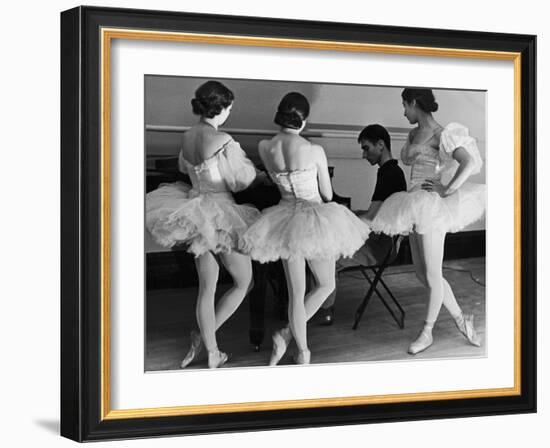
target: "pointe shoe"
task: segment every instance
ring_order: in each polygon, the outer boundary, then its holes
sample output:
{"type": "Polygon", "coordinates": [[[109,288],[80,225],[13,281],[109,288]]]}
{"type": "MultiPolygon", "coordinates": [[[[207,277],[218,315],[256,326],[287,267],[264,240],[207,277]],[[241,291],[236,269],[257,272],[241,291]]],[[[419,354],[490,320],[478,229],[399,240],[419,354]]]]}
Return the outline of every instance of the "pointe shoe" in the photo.
{"type": "Polygon", "coordinates": [[[278,363],[284,355],[287,349],[291,339],[291,335],[289,329],[285,328],[274,332],[272,336],[273,346],[272,352],[269,364],[271,366],[277,365],[278,363]]]}
{"type": "Polygon", "coordinates": [[[425,350],[430,347],[433,343],[433,338],[431,332],[423,329],[417,339],[411,343],[408,349],[408,354],[415,355],[425,350]]]}
{"type": "Polygon", "coordinates": [[[191,344],[188,352],[185,357],[182,361],[180,365],[181,368],[185,368],[199,355],[202,350],[203,345],[201,335],[197,331],[193,330],[190,334],[191,344]]]}
{"type": "Polygon", "coordinates": [[[220,351],[220,350],[217,350],[213,351],[209,351],[208,354],[208,368],[213,369],[221,367],[228,361],[229,357],[226,353],[220,351]]]}
{"type": "Polygon", "coordinates": [[[301,365],[306,365],[310,364],[311,352],[308,350],[303,350],[298,352],[294,358],[295,363],[301,365]]]}
{"type": "Polygon", "coordinates": [[[477,347],[481,347],[481,339],[476,332],[474,325],[474,318],[473,314],[463,314],[463,319],[460,325],[455,319],[455,323],[460,332],[465,336],[469,343],[477,347]]]}

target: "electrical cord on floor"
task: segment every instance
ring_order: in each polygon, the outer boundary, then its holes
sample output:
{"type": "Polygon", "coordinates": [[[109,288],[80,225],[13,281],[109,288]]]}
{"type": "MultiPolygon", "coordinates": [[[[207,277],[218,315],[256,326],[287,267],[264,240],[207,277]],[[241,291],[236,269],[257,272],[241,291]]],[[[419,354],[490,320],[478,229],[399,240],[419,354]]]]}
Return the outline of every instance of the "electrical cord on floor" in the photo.
{"type": "Polygon", "coordinates": [[[444,266],[443,269],[446,270],[452,270],[452,271],[468,273],[473,281],[481,286],[485,287],[486,285],[477,278],[476,278],[471,270],[462,269],[449,267],[444,266]]]}

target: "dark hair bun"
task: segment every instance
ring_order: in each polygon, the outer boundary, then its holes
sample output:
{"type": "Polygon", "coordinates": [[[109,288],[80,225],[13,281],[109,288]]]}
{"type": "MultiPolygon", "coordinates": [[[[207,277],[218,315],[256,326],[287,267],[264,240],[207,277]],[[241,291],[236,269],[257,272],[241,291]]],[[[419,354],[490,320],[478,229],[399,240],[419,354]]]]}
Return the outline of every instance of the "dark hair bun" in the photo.
{"type": "Polygon", "coordinates": [[[203,114],[205,111],[205,105],[202,104],[201,101],[196,98],[194,98],[191,100],[192,110],[193,108],[193,113],[197,115],[203,115],[203,114]]]}
{"type": "Polygon", "coordinates": [[[277,124],[283,127],[294,129],[301,129],[303,121],[300,115],[296,111],[290,112],[284,112],[278,111],[275,116],[274,121],[277,124]]]}
{"type": "Polygon", "coordinates": [[[430,113],[438,111],[438,104],[435,100],[434,94],[431,89],[423,88],[405,88],[402,93],[402,98],[409,103],[415,101],[418,106],[424,111],[430,113]]]}
{"type": "Polygon", "coordinates": [[[207,118],[212,118],[221,113],[221,111],[231,105],[234,99],[234,95],[232,91],[228,89],[225,85],[217,81],[207,81],[198,88],[195,93],[195,97],[191,101],[192,109],[194,114],[207,118]]]}
{"type": "Polygon", "coordinates": [[[274,120],[275,123],[283,127],[293,129],[299,129],[303,126],[303,121],[306,120],[309,115],[310,107],[309,103],[305,96],[297,92],[290,92],[284,96],[279,105],[274,120]]]}

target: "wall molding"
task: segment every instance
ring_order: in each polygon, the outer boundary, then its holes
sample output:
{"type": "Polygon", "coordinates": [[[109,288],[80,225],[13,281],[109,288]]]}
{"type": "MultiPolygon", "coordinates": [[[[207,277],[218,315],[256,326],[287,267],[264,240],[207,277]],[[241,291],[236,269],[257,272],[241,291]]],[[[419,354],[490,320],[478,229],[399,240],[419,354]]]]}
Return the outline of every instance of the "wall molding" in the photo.
{"type": "MultiPolygon", "coordinates": [[[[354,125],[320,124],[311,122],[301,134],[303,136],[307,138],[339,138],[352,139],[356,141],[358,135],[364,126],[354,125]]],[[[222,127],[219,129],[232,135],[265,136],[274,136],[279,130],[269,129],[226,128],[222,127]]],[[[167,125],[147,124],[145,128],[147,132],[172,133],[183,133],[191,128],[191,126],[181,126],[167,125]]],[[[409,128],[391,127],[386,127],[392,140],[403,141],[405,140],[410,130],[409,128]]]]}

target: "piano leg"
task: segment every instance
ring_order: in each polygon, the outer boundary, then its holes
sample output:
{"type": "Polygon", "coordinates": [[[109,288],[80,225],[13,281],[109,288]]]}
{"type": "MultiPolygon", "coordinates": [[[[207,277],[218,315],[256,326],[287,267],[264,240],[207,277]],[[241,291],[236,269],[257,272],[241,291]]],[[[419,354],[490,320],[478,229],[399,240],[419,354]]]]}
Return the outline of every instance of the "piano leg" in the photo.
{"type": "Polygon", "coordinates": [[[281,261],[277,261],[269,264],[268,279],[274,293],[274,314],[277,319],[285,323],[288,323],[288,291],[283,266],[281,261]]]}
{"type": "Polygon", "coordinates": [[[253,261],[252,264],[253,270],[254,286],[249,296],[249,311],[250,317],[249,340],[258,352],[265,336],[265,306],[268,284],[271,285],[274,295],[274,308],[275,314],[278,320],[282,321],[286,324],[288,321],[287,313],[288,309],[288,292],[283,267],[280,261],[264,264],[253,261]]]}
{"type": "Polygon", "coordinates": [[[265,311],[265,301],[267,289],[267,281],[268,265],[253,261],[252,263],[254,283],[254,286],[249,295],[249,308],[250,318],[249,339],[256,351],[259,351],[264,338],[265,326],[265,319],[264,315],[265,311]]]}

